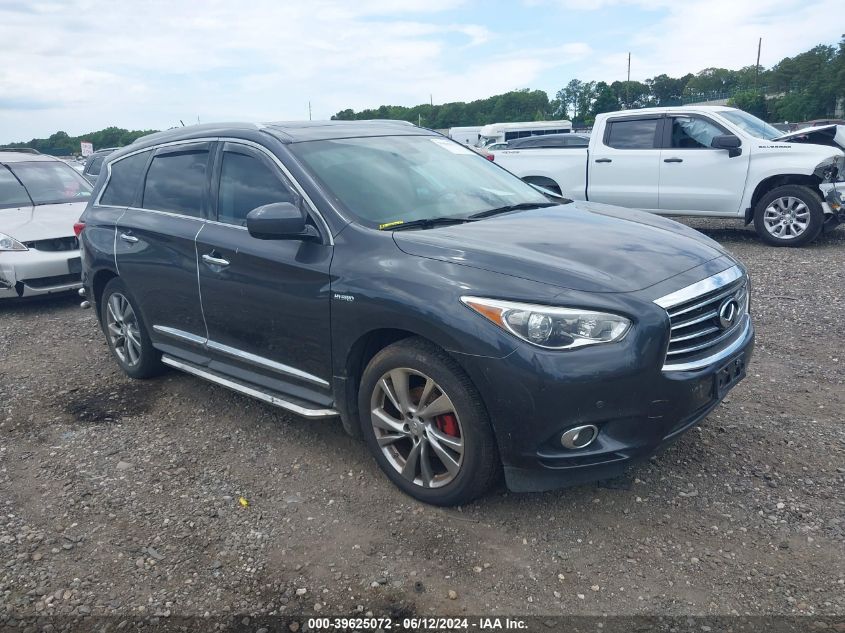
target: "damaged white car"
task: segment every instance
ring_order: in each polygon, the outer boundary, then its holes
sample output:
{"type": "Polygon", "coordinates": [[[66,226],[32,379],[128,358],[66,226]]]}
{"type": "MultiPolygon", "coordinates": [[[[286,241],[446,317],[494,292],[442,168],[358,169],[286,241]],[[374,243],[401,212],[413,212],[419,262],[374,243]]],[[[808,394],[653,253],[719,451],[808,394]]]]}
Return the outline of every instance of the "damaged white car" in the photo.
{"type": "Polygon", "coordinates": [[[66,163],[53,157],[26,152],[0,151],[0,299],[37,296],[81,288],[79,246],[73,227],[86,206],[92,190],[91,184],[66,163]]]}

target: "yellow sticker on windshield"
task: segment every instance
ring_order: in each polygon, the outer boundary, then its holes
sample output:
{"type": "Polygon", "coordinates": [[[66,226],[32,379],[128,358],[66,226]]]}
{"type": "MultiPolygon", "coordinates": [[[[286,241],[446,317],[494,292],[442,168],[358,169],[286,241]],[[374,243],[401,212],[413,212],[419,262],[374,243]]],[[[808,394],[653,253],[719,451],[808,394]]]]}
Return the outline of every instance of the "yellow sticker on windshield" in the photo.
{"type": "Polygon", "coordinates": [[[405,222],[402,220],[398,220],[400,221],[395,221],[387,223],[381,224],[379,226],[379,230],[384,230],[384,229],[403,224],[405,222]]]}

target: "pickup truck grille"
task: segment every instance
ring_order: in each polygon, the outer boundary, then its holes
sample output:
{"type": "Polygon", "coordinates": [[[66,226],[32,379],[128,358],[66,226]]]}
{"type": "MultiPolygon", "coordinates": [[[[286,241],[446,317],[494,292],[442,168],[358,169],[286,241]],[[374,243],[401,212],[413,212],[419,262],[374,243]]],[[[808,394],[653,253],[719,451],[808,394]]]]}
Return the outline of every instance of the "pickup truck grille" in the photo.
{"type": "Polygon", "coordinates": [[[670,320],[670,338],[663,370],[696,368],[696,361],[702,361],[701,367],[710,363],[713,356],[734,342],[747,327],[750,294],[748,279],[738,268],[734,267],[655,302],[666,309],[670,320]]]}

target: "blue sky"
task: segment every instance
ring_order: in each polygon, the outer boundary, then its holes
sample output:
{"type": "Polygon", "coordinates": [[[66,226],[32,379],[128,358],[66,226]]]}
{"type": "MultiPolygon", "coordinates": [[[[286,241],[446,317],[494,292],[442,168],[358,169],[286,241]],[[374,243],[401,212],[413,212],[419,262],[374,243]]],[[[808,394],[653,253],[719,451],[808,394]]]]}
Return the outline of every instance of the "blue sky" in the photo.
{"type": "Polygon", "coordinates": [[[183,122],[234,120],[260,121],[307,118],[310,99],[314,118],[327,118],[346,106],[358,109],[385,104],[415,105],[433,97],[435,103],[481,98],[516,88],[540,88],[552,94],[572,78],[612,81],[625,78],[628,51],[632,52],[632,78],[641,80],[662,72],[678,75],[712,66],[735,68],[754,63],[758,36],[763,38],[762,63],[767,66],[819,43],[837,43],[841,34],[841,0],[592,0],[538,0],[477,2],[469,0],[257,0],[244,4],[223,0],[153,0],[143,3],[88,0],[0,0],[0,143],[45,136],[59,129],[74,135],[112,125],[129,128],[166,128],[183,122]]]}

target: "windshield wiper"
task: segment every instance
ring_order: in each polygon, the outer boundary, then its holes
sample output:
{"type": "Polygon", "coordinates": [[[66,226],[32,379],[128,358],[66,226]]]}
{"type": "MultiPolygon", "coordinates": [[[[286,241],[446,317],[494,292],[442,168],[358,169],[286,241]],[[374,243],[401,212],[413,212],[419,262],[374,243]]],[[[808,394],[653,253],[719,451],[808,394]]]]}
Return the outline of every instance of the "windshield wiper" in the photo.
{"type": "Polygon", "coordinates": [[[470,221],[465,218],[447,217],[433,217],[414,220],[394,225],[385,226],[383,230],[398,231],[412,229],[426,229],[440,226],[460,224],[470,221]]]}
{"type": "Polygon", "coordinates": [[[469,219],[479,219],[518,210],[524,210],[556,206],[560,203],[550,202],[543,203],[520,203],[498,207],[475,213],[468,216],[469,219]]]}

